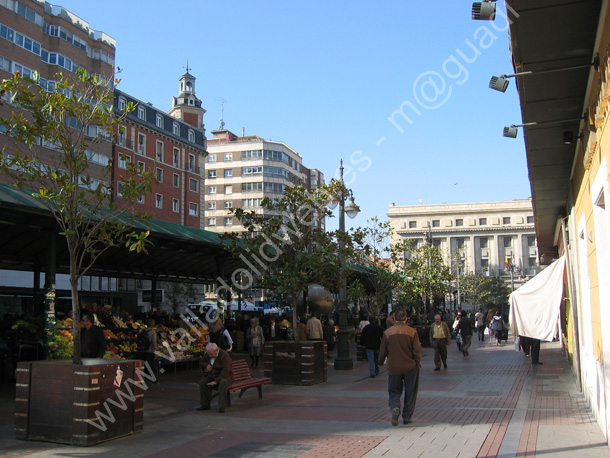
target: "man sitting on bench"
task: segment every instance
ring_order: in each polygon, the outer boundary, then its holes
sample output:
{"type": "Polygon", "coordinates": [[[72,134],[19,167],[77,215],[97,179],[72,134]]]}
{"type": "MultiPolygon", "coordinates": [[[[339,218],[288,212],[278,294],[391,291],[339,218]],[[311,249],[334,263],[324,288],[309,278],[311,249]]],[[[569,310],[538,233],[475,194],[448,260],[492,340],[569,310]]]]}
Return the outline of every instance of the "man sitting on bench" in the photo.
{"type": "Polygon", "coordinates": [[[200,360],[200,366],[204,378],[199,382],[200,388],[200,406],[196,410],[209,410],[212,396],[212,390],[218,389],[219,393],[219,413],[224,413],[227,406],[228,392],[229,386],[233,383],[232,360],[229,354],[225,351],[221,349],[214,343],[208,343],[206,346],[206,352],[200,360]]]}

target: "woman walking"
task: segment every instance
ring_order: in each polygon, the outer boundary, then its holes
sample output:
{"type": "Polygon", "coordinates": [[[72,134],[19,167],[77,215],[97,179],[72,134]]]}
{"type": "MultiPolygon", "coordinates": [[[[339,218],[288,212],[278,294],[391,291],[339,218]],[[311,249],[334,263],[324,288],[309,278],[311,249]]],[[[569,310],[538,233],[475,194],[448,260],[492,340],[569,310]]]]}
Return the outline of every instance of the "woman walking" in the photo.
{"type": "Polygon", "coordinates": [[[264,344],[264,336],[263,331],[261,327],[257,318],[252,318],[250,321],[250,329],[249,327],[246,333],[246,336],[248,343],[250,355],[252,359],[251,365],[252,369],[258,367],[258,362],[261,355],[264,344]]]}
{"type": "Polygon", "coordinates": [[[501,340],[503,331],[505,327],[500,311],[498,310],[492,320],[490,325],[490,329],[494,332],[496,340],[498,346],[501,345],[501,340]]]}

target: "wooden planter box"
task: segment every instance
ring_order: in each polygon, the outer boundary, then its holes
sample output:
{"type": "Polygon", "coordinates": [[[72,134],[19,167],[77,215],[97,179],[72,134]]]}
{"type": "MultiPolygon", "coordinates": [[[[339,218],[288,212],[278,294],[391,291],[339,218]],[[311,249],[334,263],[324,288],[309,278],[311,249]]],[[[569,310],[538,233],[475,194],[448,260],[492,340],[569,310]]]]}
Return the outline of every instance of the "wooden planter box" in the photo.
{"type": "Polygon", "coordinates": [[[137,377],[136,368],[146,373],[142,361],[111,360],[96,359],[83,361],[83,365],[74,365],[71,360],[59,360],[24,362],[18,363],[16,379],[15,438],[23,440],[38,440],[84,446],[88,446],[142,431],[144,389],[150,381],[143,376],[137,377]],[[121,383],[116,387],[118,368],[123,371],[121,383]],[[96,410],[105,416],[114,417],[114,421],[98,417],[96,410]],[[140,387],[136,386],[133,382],[139,383],[140,387]]]}
{"type": "Polygon", "coordinates": [[[327,381],[327,343],[323,341],[306,341],[302,342],[286,341],[271,341],[265,343],[264,361],[265,367],[265,376],[271,378],[274,384],[299,385],[311,385],[327,381]]]}

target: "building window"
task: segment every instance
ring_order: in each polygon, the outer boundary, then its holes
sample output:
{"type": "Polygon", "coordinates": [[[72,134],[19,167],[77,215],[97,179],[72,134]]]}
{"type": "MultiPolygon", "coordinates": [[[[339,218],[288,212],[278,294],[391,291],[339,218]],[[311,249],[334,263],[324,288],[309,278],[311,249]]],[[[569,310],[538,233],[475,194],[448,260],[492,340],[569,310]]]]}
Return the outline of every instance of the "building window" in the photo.
{"type": "Polygon", "coordinates": [[[233,170],[231,169],[225,169],[224,172],[224,177],[227,178],[231,178],[233,175],[233,170]]]}
{"type": "Polygon", "coordinates": [[[465,248],[465,239],[463,238],[458,238],[454,241],[456,241],[456,247],[459,252],[465,248]]]}
{"type": "Polygon", "coordinates": [[[123,97],[119,97],[118,104],[118,109],[121,111],[125,111],[126,107],[126,99],[123,97]]]}
{"type": "Polygon", "coordinates": [[[233,202],[231,201],[225,201],[224,203],[224,207],[225,209],[229,209],[233,208],[233,202]]]}
{"type": "Polygon", "coordinates": [[[118,167],[122,169],[127,169],[127,165],[131,162],[131,156],[121,153],[119,153],[119,156],[118,167]]]}
{"type": "Polygon", "coordinates": [[[173,148],[172,161],[172,165],[175,167],[179,168],[180,166],[180,152],[179,148],[173,148]]]}
{"type": "Polygon", "coordinates": [[[144,204],[145,202],[145,197],[144,195],[140,195],[139,197],[138,195],[137,202],[140,204],[144,204]]]}
{"type": "Polygon", "coordinates": [[[189,162],[188,167],[189,171],[194,172],[195,170],[195,157],[193,154],[189,154],[189,162]]]}
{"type": "Polygon", "coordinates": [[[212,202],[208,202],[207,206],[208,210],[215,210],[216,208],[216,202],[214,201],[210,201],[212,202]]]}
{"type": "Polygon", "coordinates": [[[140,176],[145,170],[145,166],[144,162],[140,161],[138,161],[137,166],[137,172],[140,176]]]}
{"type": "Polygon", "coordinates": [[[192,179],[189,179],[189,190],[193,192],[198,192],[198,187],[199,183],[198,180],[194,179],[190,178],[192,179]]]}
{"type": "Polygon", "coordinates": [[[178,213],[179,211],[179,199],[174,198],[172,202],[172,208],[173,212],[178,213]]]}
{"type": "Polygon", "coordinates": [[[527,236],[527,246],[530,247],[535,247],[536,243],[536,237],[534,236],[527,236]]]}
{"type": "Polygon", "coordinates": [[[126,142],[126,130],[124,126],[119,126],[117,136],[117,143],[120,145],[124,146],[126,142]]]}
{"type": "Polygon", "coordinates": [[[527,216],[527,223],[530,224],[534,224],[534,216],[529,215],[531,216],[527,216]]]}
{"type": "Polygon", "coordinates": [[[537,264],[536,259],[535,257],[528,257],[528,266],[531,268],[535,268],[537,264]]]}
{"type": "Polygon", "coordinates": [[[194,131],[189,129],[188,134],[188,141],[191,142],[195,142],[195,135],[194,131]]]}
{"type": "Polygon", "coordinates": [[[216,186],[208,186],[208,194],[216,194],[216,186]]]}
{"type": "Polygon", "coordinates": [[[160,209],[163,208],[163,196],[160,194],[156,194],[155,197],[155,207],[160,209]]]}
{"type": "Polygon", "coordinates": [[[489,260],[487,259],[481,259],[481,270],[482,274],[486,276],[487,275],[489,274],[489,260]]]}
{"type": "Polygon", "coordinates": [[[198,216],[198,205],[195,203],[189,203],[189,215],[192,216],[198,216]]]}
{"type": "Polygon", "coordinates": [[[215,170],[209,170],[208,173],[208,177],[209,179],[213,179],[216,178],[217,171],[215,170]]]}
{"type": "Polygon", "coordinates": [[[144,134],[140,133],[138,135],[138,143],[137,152],[142,155],[146,155],[146,137],[144,134]]]}
{"type": "Polygon", "coordinates": [[[439,226],[440,228],[440,220],[433,220],[432,223],[432,227],[438,228],[439,226]]]}
{"type": "Polygon", "coordinates": [[[156,168],[156,178],[157,182],[162,183],[163,181],[163,169],[161,168],[156,168]]]}
{"type": "Polygon", "coordinates": [[[159,128],[163,128],[164,126],[163,120],[163,116],[159,114],[157,114],[156,119],[156,126],[159,128]]]}
{"type": "Polygon", "coordinates": [[[179,175],[174,173],[173,176],[173,186],[177,188],[179,187],[179,175]]]}
{"type": "Polygon", "coordinates": [[[505,225],[509,225],[511,222],[511,217],[503,217],[503,224],[505,225]]]}
{"type": "Polygon", "coordinates": [[[232,162],[232,153],[225,153],[224,156],[224,162],[232,162]]]}
{"type": "Polygon", "coordinates": [[[456,219],[455,221],[455,225],[456,227],[460,227],[464,225],[463,219],[459,218],[461,219],[456,219]]]}
{"type": "Polygon", "coordinates": [[[212,218],[208,218],[207,226],[216,226],[216,218],[214,217],[210,217],[212,218]]]}
{"type": "Polygon", "coordinates": [[[480,247],[481,249],[488,248],[489,243],[488,242],[488,238],[480,238],[480,247]]]}
{"type": "Polygon", "coordinates": [[[232,185],[225,185],[224,190],[224,194],[232,194],[232,185]]]}
{"type": "Polygon", "coordinates": [[[415,229],[417,226],[417,222],[415,221],[409,221],[408,226],[411,229],[415,229]]]}
{"type": "Polygon", "coordinates": [[[217,161],[217,155],[215,154],[209,154],[208,157],[208,162],[211,163],[216,163],[217,161]]]}
{"type": "Polygon", "coordinates": [[[159,162],[163,162],[164,156],[164,146],[163,142],[159,141],[157,141],[156,144],[156,160],[159,162]]]}
{"type": "Polygon", "coordinates": [[[482,226],[487,225],[487,218],[479,218],[479,225],[482,226]]]}
{"type": "Polygon", "coordinates": [[[146,115],[145,108],[141,106],[139,106],[138,109],[138,119],[142,120],[146,120],[146,115]]]}
{"type": "Polygon", "coordinates": [[[225,217],[224,220],[224,226],[232,226],[233,218],[231,217],[225,217]]]}
{"type": "Polygon", "coordinates": [[[508,248],[512,247],[512,237],[503,237],[503,246],[504,248],[508,248]]]}
{"type": "Polygon", "coordinates": [[[172,130],[174,135],[179,136],[180,134],[180,125],[176,122],[174,122],[173,125],[172,130]]]}

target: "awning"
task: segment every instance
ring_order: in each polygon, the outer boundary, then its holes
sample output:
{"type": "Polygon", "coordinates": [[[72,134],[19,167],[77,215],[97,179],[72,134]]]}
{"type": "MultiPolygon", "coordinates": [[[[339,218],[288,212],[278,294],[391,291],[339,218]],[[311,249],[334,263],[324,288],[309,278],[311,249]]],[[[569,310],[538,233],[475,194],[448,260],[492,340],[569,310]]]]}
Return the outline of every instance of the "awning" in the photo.
{"type": "Polygon", "coordinates": [[[563,284],[565,260],[565,255],[555,261],[545,269],[510,295],[509,300],[510,306],[509,321],[514,334],[548,341],[552,341],[557,332],[557,320],[559,316],[560,307],[563,295],[563,284]]]}

